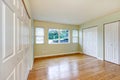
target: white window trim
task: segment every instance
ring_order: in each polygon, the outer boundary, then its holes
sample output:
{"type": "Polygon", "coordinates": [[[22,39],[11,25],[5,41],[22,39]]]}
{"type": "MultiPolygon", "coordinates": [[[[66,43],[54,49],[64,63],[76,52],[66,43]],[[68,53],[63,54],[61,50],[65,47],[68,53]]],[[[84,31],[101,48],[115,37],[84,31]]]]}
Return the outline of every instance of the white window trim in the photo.
{"type": "MultiPolygon", "coordinates": [[[[49,34],[49,29],[53,29],[58,30],[58,36],[60,36],[60,30],[68,30],[68,42],[62,43],[60,43],[60,37],[58,37],[58,43],[49,43],[49,38],[48,40],[48,44],[56,44],[54,45],[61,44],[70,44],[70,30],[68,29],[61,29],[49,28],[48,31],[49,34]]],[[[49,36],[48,35],[48,37],[49,37],[49,36]]]]}
{"type": "Polygon", "coordinates": [[[35,44],[37,45],[46,43],[45,42],[45,29],[42,27],[35,27],[35,44]],[[39,35],[36,35],[36,28],[40,28],[43,29],[44,33],[44,35],[43,36],[39,35]],[[43,43],[37,43],[36,41],[36,37],[43,37],[43,43]]]}
{"type": "Polygon", "coordinates": [[[79,43],[79,31],[77,29],[73,29],[75,30],[72,30],[72,43],[76,44],[79,43]],[[73,31],[77,31],[77,36],[75,36],[73,35],[73,31]],[[73,38],[77,38],[77,42],[73,42],[73,38]]]}

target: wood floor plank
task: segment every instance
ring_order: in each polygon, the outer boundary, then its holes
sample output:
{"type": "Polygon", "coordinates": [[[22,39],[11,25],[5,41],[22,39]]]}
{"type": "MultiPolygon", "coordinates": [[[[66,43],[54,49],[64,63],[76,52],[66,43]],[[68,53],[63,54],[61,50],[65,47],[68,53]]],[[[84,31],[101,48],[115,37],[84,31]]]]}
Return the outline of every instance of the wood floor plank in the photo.
{"type": "Polygon", "coordinates": [[[74,54],[76,55],[70,55],[57,57],[43,58],[35,59],[33,68],[30,73],[28,79],[29,80],[120,80],[120,66],[115,64],[110,63],[105,61],[102,61],[92,57],[84,55],[78,54],[74,54]]]}

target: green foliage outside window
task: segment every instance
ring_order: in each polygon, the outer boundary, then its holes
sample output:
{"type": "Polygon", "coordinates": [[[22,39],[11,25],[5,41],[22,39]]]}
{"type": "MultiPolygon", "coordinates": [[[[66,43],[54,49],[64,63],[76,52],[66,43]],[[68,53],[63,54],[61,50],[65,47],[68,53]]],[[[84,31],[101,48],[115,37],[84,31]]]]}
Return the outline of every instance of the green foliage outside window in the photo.
{"type": "Polygon", "coordinates": [[[58,39],[59,34],[58,33],[56,30],[52,30],[50,31],[49,32],[49,38],[50,40],[54,39],[58,39]]]}
{"type": "Polygon", "coordinates": [[[49,43],[68,43],[69,42],[69,38],[68,40],[69,36],[69,31],[67,30],[63,30],[53,29],[49,29],[48,37],[49,41],[49,43]]]}

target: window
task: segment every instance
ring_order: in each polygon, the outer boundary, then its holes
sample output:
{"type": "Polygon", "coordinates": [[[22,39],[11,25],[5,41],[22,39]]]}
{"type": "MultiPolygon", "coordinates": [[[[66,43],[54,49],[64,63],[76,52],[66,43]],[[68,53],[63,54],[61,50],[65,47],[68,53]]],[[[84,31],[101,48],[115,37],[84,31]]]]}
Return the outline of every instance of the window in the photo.
{"type": "Polygon", "coordinates": [[[58,31],[59,33],[58,29],[49,29],[49,35],[48,33],[49,41],[50,45],[52,43],[58,43],[59,38],[59,34],[58,31]]]}
{"type": "Polygon", "coordinates": [[[62,29],[64,30],[60,29],[62,30],[56,29],[49,29],[48,38],[48,43],[51,44],[65,43],[69,43],[69,30],[62,29]]]}
{"type": "Polygon", "coordinates": [[[69,31],[67,30],[60,30],[60,36],[59,34],[60,38],[60,43],[68,43],[69,41],[69,31]]]}
{"type": "Polygon", "coordinates": [[[72,33],[72,42],[74,43],[78,43],[78,30],[73,30],[72,33]]]}
{"type": "Polygon", "coordinates": [[[36,31],[35,35],[36,39],[36,44],[43,44],[44,42],[44,29],[42,28],[36,28],[36,29],[35,33],[36,31]]]}

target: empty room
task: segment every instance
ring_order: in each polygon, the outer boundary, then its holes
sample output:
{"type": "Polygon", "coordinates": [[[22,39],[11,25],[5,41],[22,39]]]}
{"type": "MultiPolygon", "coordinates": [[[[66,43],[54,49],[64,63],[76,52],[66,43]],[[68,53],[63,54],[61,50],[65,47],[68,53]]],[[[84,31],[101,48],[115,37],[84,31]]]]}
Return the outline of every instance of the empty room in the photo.
{"type": "Polygon", "coordinates": [[[0,80],[120,80],[120,0],[0,0],[0,80]]]}

